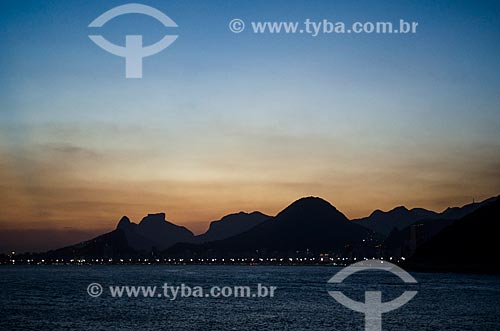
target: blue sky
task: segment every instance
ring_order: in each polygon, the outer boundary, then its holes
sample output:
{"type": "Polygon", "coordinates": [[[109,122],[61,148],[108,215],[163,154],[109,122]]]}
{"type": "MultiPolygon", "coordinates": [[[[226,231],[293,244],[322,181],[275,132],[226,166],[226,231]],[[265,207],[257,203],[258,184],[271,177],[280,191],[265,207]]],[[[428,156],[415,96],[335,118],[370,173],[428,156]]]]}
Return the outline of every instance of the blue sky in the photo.
{"type": "MultiPolygon", "coordinates": [[[[499,6],[492,2],[481,4],[451,1],[447,4],[397,1],[385,2],[368,1],[356,3],[336,1],[315,2],[314,6],[301,1],[215,2],[168,1],[144,2],[163,10],[178,23],[179,39],[167,50],[144,60],[144,80],[123,80],[124,60],[103,51],[89,41],[87,35],[93,31],[88,25],[98,14],[124,2],[114,1],[81,2],[37,1],[14,1],[5,3],[3,42],[8,45],[2,55],[2,99],[9,105],[7,115],[10,119],[25,121],[115,121],[117,111],[122,122],[134,122],[148,115],[149,110],[159,106],[177,108],[198,106],[207,117],[207,108],[217,116],[246,121],[252,112],[252,121],[279,122],[279,112],[268,111],[268,107],[290,108],[279,99],[287,99],[303,112],[313,112],[321,117],[330,115],[332,102],[343,108],[337,112],[360,119],[366,115],[384,121],[395,116],[421,124],[429,115],[437,113],[463,120],[450,126],[450,130],[464,129],[461,125],[480,120],[487,126],[498,102],[499,67],[496,63],[498,47],[499,6]],[[307,35],[254,35],[248,31],[235,36],[227,28],[227,24],[234,16],[246,20],[267,20],[302,21],[306,18],[349,21],[414,19],[419,22],[419,34],[410,36],[384,35],[327,35],[314,38],[307,35]],[[253,100],[257,109],[249,109],[238,102],[253,100]],[[146,100],[148,110],[135,111],[146,100]],[[398,107],[398,115],[388,111],[390,107],[398,107]]],[[[142,15],[127,15],[110,21],[102,30],[103,35],[116,43],[123,43],[125,34],[137,33],[143,35],[145,44],[153,43],[163,36],[165,28],[155,20],[142,15]]],[[[176,120],[191,119],[192,111],[187,110],[175,114],[176,120]]],[[[158,114],[168,122],[170,112],[158,114]]]]}

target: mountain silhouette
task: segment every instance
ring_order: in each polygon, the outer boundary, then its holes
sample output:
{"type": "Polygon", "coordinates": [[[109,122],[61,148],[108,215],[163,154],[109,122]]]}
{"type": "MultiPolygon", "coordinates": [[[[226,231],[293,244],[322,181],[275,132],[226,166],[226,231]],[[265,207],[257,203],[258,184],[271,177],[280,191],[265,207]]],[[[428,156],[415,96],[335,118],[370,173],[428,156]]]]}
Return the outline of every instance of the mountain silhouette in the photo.
{"type": "Polygon", "coordinates": [[[194,234],[183,226],[179,226],[167,221],[165,217],[165,213],[158,213],[156,214],[149,214],[141,220],[139,224],[132,223],[127,217],[123,217],[118,224],[117,228],[124,232],[129,245],[136,250],[149,250],[155,247],[156,249],[163,250],[178,242],[190,242],[194,241],[194,234]]]}
{"type": "Polygon", "coordinates": [[[273,217],[258,212],[230,214],[212,223],[206,233],[196,236],[186,228],[167,221],[165,213],[149,214],[137,224],[125,216],[120,219],[115,230],[84,242],[44,253],[27,254],[25,258],[53,261],[57,259],[104,258],[184,257],[227,256],[284,256],[332,253],[337,256],[363,257],[370,256],[409,256],[417,250],[411,261],[413,266],[427,268],[442,265],[444,270],[465,268],[474,269],[476,265],[485,266],[487,262],[480,259],[484,255],[491,261],[495,260],[493,243],[498,229],[498,205],[500,200],[496,197],[459,208],[449,208],[440,214],[422,209],[395,208],[389,212],[375,211],[366,222],[370,224],[411,224],[398,231],[395,227],[384,243],[381,237],[358,221],[349,221],[346,216],[328,202],[318,197],[305,197],[294,202],[273,217]],[[405,245],[412,245],[411,253],[397,255],[405,245]],[[451,220],[442,217],[456,217],[472,210],[473,212],[458,220],[451,220]]]}
{"type": "Polygon", "coordinates": [[[199,246],[177,244],[169,251],[176,254],[182,254],[182,250],[206,251],[215,250],[221,252],[251,252],[256,250],[263,251],[277,251],[281,252],[299,250],[324,250],[339,249],[345,246],[359,243],[364,239],[370,236],[371,231],[348,220],[344,215],[328,202],[320,198],[314,197],[306,197],[294,202],[275,216],[264,221],[260,224],[245,232],[227,239],[213,242],[199,246]]]}
{"type": "Polygon", "coordinates": [[[365,218],[352,220],[356,223],[386,236],[395,228],[400,230],[421,219],[435,219],[440,215],[435,212],[420,208],[415,208],[410,210],[403,206],[399,206],[387,212],[379,210],[374,211],[371,215],[365,218]]]}
{"type": "Polygon", "coordinates": [[[131,222],[127,216],[123,216],[118,223],[115,230],[84,242],[39,254],[51,259],[92,258],[111,258],[140,256],[141,254],[164,250],[179,242],[190,243],[221,239],[240,233],[270,217],[259,212],[247,213],[240,212],[228,215],[217,221],[212,222],[208,232],[199,236],[194,236],[192,232],[184,227],[176,225],[166,220],[165,213],[149,214],[141,220],[139,224],[131,222]]]}
{"type": "Polygon", "coordinates": [[[439,213],[421,208],[415,208],[410,210],[403,206],[397,207],[387,212],[379,210],[374,211],[370,216],[363,218],[352,220],[354,222],[385,236],[388,236],[394,229],[401,230],[419,221],[434,220],[456,220],[465,216],[473,212],[479,208],[499,198],[497,197],[493,197],[480,202],[468,204],[461,207],[451,207],[440,213],[439,213]]]}
{"type": "Polygon", "coordinates": [[[459,207],[451,207],[442,212],[440,216],[444,219],[458,219],[463,217],[473,212],[479,208],[486,205],[499,199],[499,196],[495,196],[480,202],[476,202],[459,207]]]}
{"type": "Polygon", "coordinates": [[[446,219],[423,219],[425,220],[420,220],[400,230],[394,228],[384,241],[383,245],[386,255],[391,256],[402,256],[407,257],[412,255],[418,247],[433,237],[445,228],[451,225],[456,220],[446,219]]]}
{"type": "Polygon", "coordinates": [[[427,242],[417,249],[416,253],[411,257],[406,266],[429,271],[458,271],[491,272],[500,272],[500,258],[498,254],[498,236],[500,232],[500,200],[496,199],[492,202],[484,204],[475,211],[456,221],[451,225],[443,230],[427,242]]]}
{"type": "Polygon", "coordinates": [[[255,210],[254,212],[250,213],[241,212],[227,215],[216,221],[211,222],[208,230],[203,234],[197,236],[195,242],[201,243],[225,239],[249,230],[269,218],[271,217],[255,210]]]}
{"type": "Polygon", "coordinates": [[[101,259],[116,258],[133,257],[137,255],[137,253],[133,248],[129,246],[125,233],[121,229],[117,229],[110,232],[89,240],[70,246],[42,253],[36,254],[33,256],[42,259],[79,259],[101,259]]]}

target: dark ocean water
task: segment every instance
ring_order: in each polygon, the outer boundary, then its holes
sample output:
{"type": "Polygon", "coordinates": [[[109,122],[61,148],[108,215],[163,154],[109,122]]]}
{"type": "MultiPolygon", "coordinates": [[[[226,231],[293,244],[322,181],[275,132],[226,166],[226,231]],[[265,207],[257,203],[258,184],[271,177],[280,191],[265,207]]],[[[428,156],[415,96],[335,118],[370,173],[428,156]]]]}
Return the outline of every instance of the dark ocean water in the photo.
{"type": "Polygon", "coordinates": [[[340,290],[353,299],[363,301],[365,290],[381,289],[384,302],[396,297],[406,290],[415,290],[419,292],[415,298],[403,307],[383,315],[383,330],[500,330],[500,276],[412,273],[419,285],[405,285],[393,275],[379,272],[359,273],[348,278],[343,284],[335,286],[326,282],[340,269],[336,267],[280,266],[2,266],[0,270],[0,330],[228,330],[364,330],[364,315],[345,308],[328,295],[327,290],[340,290]],[[172,301],[164,297],[114,298],[106,291],[109,286],[161,286],[166,282],[175,285],[201,286],[208,289],[212,286],[255,286],[259,283],[277,288],[274,298],[209,298],[179,297],[172,301]],[[88,296],[87,287],[92,282],[101,283],[105,290],[100,297],[95,298],[88,296]]]}

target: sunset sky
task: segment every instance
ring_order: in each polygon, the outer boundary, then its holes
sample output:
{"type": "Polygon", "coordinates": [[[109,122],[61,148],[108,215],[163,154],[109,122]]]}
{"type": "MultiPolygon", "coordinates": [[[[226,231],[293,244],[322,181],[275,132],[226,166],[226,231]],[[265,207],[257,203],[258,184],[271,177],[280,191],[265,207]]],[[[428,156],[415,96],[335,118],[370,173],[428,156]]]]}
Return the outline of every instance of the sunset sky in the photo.
{"type": "Polygon", "coordinates": [[[123,45],[126,34],[142,34],[145,45],[158,41],[166,32],[180,35],[177,41],[161,53],[144,59],[143,79],[124,79],[125,61],[98,48],[87,36],[95,31],[87,25],[103,12],[126,1],[27,1],[2,1],[0,8],[0,239],[21,242],[32,239],[23,233],[45,234],[28,249],[45,249],[56,243],[55,235],[68,234],[70,242],[114,228],[123,214],[138,222],[147,213],[166,211],[167,219],[199,233],[212,221],[232,212],[257,210],[274,215],[299,197],[313,195],[327,199],[350,218],[366,216],[376,209],[387,210],[399,205],[439,210],[500,194],[500,3],[496,1],[391,1],[225,1],[142,1],[168,14],[180,27],[169,29],[145,15],[128,15],[113,19],[98,31],[112,42],[123,45]],[[307,18],[337,21],[419,21],[417,35],[305,35],[230,33],[227,25],[233,17],[249,21],[303,21],[307,18]]]}

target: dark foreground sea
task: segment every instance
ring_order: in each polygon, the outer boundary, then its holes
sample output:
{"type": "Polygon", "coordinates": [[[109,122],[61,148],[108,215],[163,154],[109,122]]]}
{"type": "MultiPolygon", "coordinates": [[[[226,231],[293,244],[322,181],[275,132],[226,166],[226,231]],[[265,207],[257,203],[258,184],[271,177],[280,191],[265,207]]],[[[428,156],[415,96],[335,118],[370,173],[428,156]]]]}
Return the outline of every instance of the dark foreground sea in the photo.
{"type": "MultiPolygon", "coordinates": [[[[419,293],[407,304],[396,310],[383,314],[382,330],[500,330],[500,276],[485,275],[412,273],[418,285],[405,284],[393,275],[377,271],[354,274],[339,286],[326,283],[341,268],[321,266],[189,266],[125,265],[118,266],[0,266],[0,330],[123,330],[322,330],[364,330],[364,315],[342,306],[329,296],[327,290],[339,290],[356,300],[363,301],[366,290],[382,290],[384,301],[395,298],[406,290],[415,290],[419,293]],[[171,286],[201,287],[208,292],[212,286],[250,286],[254,294],[258,284],[277,287],[274,297],[179,297],[174,300],[161,295],[164,282],[171,286]],[[125,295],[121,298],[112,297],[108,286],[156,286],[160,296],[129,298],[125,295]],[[104,290],[99,297],[92,297],[87,293],[89,283],[100,283],[104,290]]],[[[99,293],[95,287],[90,293],[99,293]]]]}

